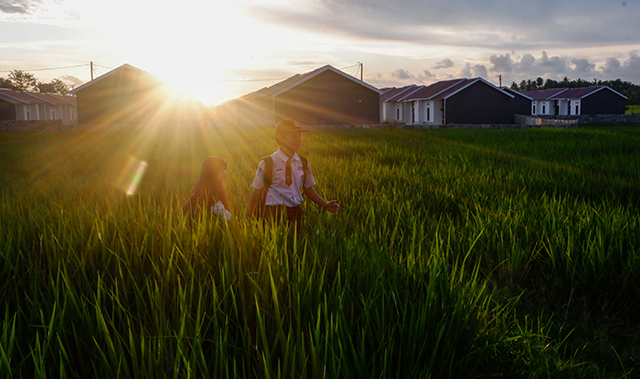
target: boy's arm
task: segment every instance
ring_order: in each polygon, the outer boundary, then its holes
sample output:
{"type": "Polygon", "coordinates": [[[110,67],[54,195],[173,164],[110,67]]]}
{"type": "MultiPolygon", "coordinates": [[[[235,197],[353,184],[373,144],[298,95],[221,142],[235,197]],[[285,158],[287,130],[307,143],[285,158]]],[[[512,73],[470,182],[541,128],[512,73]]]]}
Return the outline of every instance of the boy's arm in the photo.
{"type": "Polygon", "coordinates": [[[246,217],[249,218],[253,217],[254,211],[254,209],[260,196],[262,191],[255,188],[253,188],[249,199],[246,213],[246,217]]]}
{"type": "Polygon", "coordinates": [[[339,205],[337,200],[326,201],[317,193],[313,187],[309,188],[304,188],[304,195],[310,199],[310,200],[326,209],[326,210],[331,212],[337,214],[339,209],[339,205]]]}

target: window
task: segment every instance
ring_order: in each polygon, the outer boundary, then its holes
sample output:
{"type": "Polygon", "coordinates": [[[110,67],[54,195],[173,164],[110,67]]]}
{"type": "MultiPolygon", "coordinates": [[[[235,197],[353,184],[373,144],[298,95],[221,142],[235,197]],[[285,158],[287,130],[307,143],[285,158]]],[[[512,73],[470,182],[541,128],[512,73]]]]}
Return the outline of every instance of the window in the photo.
{"type": "Polygon", "coordinates": [[[575,114],[578,115],[579,113],[579,107],[577,104],[575,107],[575,114]]]}
{"type": "Polygon", "coordinates": [[[546,114],[546,105],[542,105],[542,114],[546,114]]]}
{"type": "Polygon", "coordinates": [[[400,108],[398,105],[396,108],[396,119],[397,121],[401,120],[400,115],[400,108]]]}
{"type": "Polygon", "coordinates": [[[535,103],[533,103],[532,108],[532,114],[535,115],[536,113],[536,107],[535,103]]]}

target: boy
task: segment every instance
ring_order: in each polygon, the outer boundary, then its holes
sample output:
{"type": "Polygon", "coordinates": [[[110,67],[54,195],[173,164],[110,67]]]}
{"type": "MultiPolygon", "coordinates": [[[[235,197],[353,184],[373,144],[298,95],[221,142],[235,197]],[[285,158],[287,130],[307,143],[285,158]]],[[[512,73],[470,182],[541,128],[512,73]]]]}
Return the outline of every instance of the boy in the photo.
{"type": "Polygon", "coordinates": [[[310,167],[305,158],[298,155],[297,151],[301,145],[301,133],[307,130],[300,127],[295,119],[286,119],[279,122],[275,128],[275,137],[279,147],[277,151],[264,159],[260,163],[252,184],[253,189],[248,204],[247,217],[251,217],[255,214],[256,206],[262,203],[261,196],[264,200],[264,210],[257,210],[266,218],[272,218],[278,220],[286,219],[288,223],[294,224],[298,230],[302,225],[302,210],[300,206],[304,200],[303,195],[332,213],[337,214],[339,209],[338,200],[325,201],[313,188],[316,184],[310,167]],[[266,172],[270,166],[272,172],[266,172]]]}

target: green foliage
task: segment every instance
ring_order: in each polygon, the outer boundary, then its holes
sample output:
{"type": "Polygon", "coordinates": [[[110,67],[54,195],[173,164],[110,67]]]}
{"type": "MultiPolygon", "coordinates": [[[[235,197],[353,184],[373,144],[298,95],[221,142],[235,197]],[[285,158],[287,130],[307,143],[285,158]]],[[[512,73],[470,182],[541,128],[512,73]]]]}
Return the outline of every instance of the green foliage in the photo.
{"type": "Polygon", "coordinates": [[[17,91],[27,91],[31,90],[36,86],[37,82],[36,78],[31,73],[25,72],[21,70],[14,70],[9,73],[8,78],[17,91]]]}
{"type": "Polygon", "coordinates": [[[65,83],[58,79],[54,79],[48,83],[39,82],[36,86],[38,92],[43,93],[52,93],[62,95],[66,95],[70,93],[65,83]]]}
{"type": "Polygon", "coordinates": [[[585,128],[578,130],[538,129],[502,131],[480,130],[372,130],[307,132],[301,153],[309,158],[321,194],[341,201],[341,214],[337,217],[307,203],[303,235],[295,236],[283,225],[263,225],[242,216],[258,160],[276,148],[271,130],[192,127],[184,126],[162,130],[80,131],[61,133],[4,133],[0,146],[0,377],[348,377],[626,377],[632,369],[620,362],[638,344],[635,317],[638,311],[640,230],[637,213],[640,201],[637,145],[640,137],[636,127],[585,128]],[[179,210],[196,182],[201,161],[211,154],[227,159],[229,176],[226,186],[234,219],[226,224],[205,213],[190,221],[179,210]]]}
{"type": "Polygon", "coordinates": [[[627,105],[626,108],[626,114],[635,113],[640,113],[640,105],[627,105]]]}
{"type": "Polygon", "coordinates": [[[66,95],[70,93],[65,83],[57,78],[48,83],[39,82],[33,74],[20,70],[13,70],[8,74],[8,79],[0,78],[0,88],[7,88],[12,90],[25,92],[26,91],[36,91],[42,93],[53,93],[61,95],[66,95]]]}

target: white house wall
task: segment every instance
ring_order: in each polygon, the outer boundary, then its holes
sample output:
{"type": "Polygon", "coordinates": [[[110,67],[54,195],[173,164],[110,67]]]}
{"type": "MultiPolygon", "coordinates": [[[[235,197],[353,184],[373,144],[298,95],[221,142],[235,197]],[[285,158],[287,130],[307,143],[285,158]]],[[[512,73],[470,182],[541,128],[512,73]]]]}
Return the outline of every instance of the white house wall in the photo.
{"type": "Polygon", "coordinates": [[[538,101],[537,104],[536,114],[539,115],[551,115],[550,110],[551,106],[550,102],[545,100],[546,101],[538,101]]]}
{"type": "Polygon", "coordinates": [[[394,107],[393,119],[391,121],[387,112],[387,121],[392,122],[403,122],[409,125],[442,125],[442,109],[443,100],[439,99],[434,100],[416,100],[396,103],[400,108],[401,120],[396,119],[397,114],[394,107]]]}
{"type": "Polygon", "coordinates": [[[433,110],[434,108],[434,125],[443,125],[443,101],[445,101],[441,99],[438,99],[434,100],[434,105],[433,110]]]}
{"type": "Polygon", "coordinates": [[[566,99],[559,99],[561,100],[557,100],[558,111],[558,115],[568,115],[570,111],[568,108],[569,101],[566,99]]]}
{"type": "Polygon", "coordinates": [[[570,102],[570,109],[571,115],[580,115],[581,113],[581,103],[580,99],[571,99],[570,102]]]}
{"type": "Polygon", "coordinates": [[[381,121],[384,122],[394,123],[397,122],[404,122],[405,118],[403,117],[404,115],[403,107],[402,103],[394,102],[383,102],[382,107],[382,117],[381,121]]]}
{"type": "Polygon", "coordinates": [[[415,103],[411,101],[407,102],[403,102],[404,113],[403,116],[403,121],[407,124],[411,125],[414,117],[413,115],[415,111],[415,103]]]}

